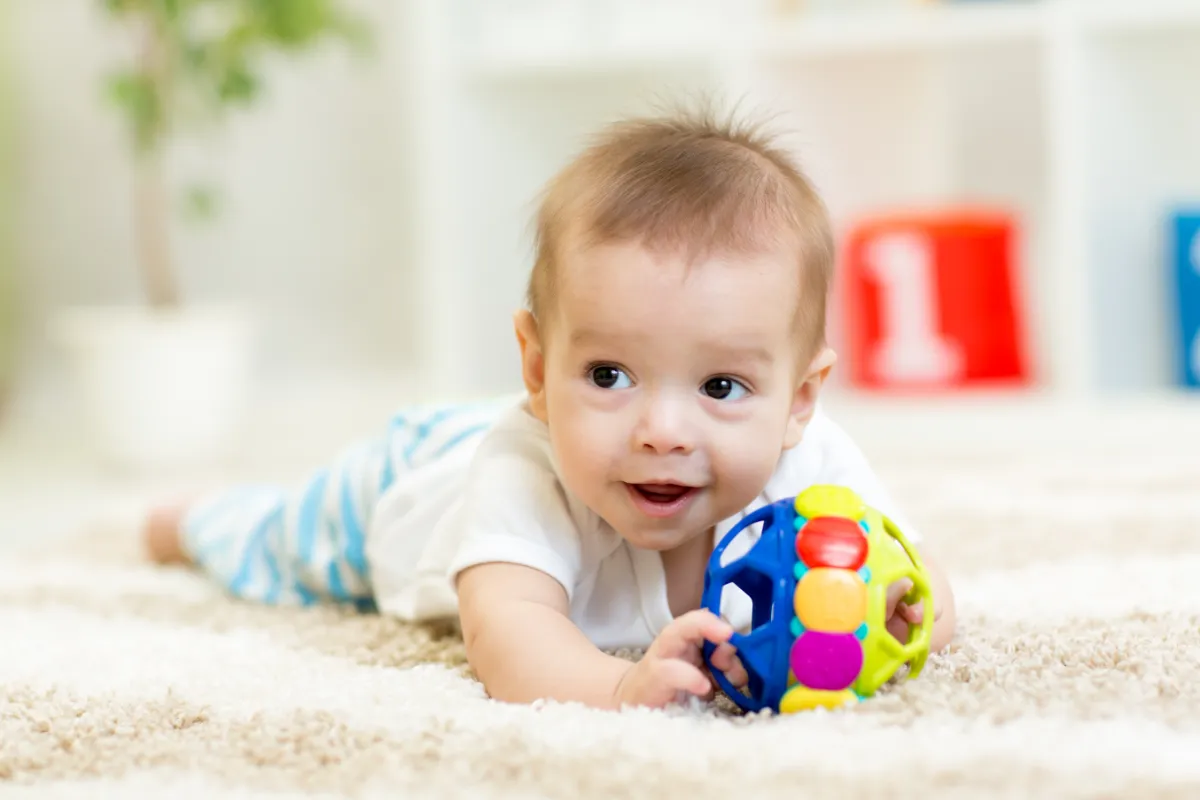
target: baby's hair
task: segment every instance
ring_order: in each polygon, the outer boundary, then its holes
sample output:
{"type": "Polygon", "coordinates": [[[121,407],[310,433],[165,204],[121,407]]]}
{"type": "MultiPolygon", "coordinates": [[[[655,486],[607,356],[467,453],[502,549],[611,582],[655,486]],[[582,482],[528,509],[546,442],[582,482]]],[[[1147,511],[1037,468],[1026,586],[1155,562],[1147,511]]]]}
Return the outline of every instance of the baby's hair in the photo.
{"type": "Polygon", "coordinates": [[[652,249],[681,249],[688,261],[716,254],[752,254],[783,246],[794,248],[800,279],[800,301],[795,321],[802,356],[809,359],[824,342],[827,299],[833,271],[834,245],[827,210],[814,188],[788,155],[763,130],[763,124],[719,117],[708,108],[623,121],[606,128],[586,149],[547,184],[536,218],[536,255],[527,290],[528,308],[541,325],[556,296],[558,266],[566,243],[588,245],[634,240],[652,249]]]}

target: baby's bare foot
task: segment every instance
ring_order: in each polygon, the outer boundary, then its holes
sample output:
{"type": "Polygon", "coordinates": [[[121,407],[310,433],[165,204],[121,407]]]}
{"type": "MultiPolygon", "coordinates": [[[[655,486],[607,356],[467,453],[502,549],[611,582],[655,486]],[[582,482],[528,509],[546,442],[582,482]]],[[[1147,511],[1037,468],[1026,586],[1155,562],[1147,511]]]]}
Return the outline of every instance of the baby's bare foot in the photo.
{"type": "Polygon", "coordinates": [[[147,516],[143,530],[144,545],[151,559],[160,564],[190,563],[189,559],[182,549],[182,539],[181,524],[188,507],[182,502],[177,504],[161,506],[154,509],[147,516]]]}

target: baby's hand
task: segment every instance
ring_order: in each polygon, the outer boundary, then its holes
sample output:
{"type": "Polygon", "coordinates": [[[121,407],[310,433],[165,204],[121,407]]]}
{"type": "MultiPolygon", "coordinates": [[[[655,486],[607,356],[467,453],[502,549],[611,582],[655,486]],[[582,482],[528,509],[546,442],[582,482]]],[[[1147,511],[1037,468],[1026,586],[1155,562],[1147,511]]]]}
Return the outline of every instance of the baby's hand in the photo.
{"type": "MultiPolygon", "coordinates": [[[[923,621],[924,615],[923,603],[919,602],[910,606],[902,600],[912,589],[913,585],[912,581],[906,578],[888,586],[886,618],[888,631],[896,638],[902,642],[907,642],[909,634],[909,625],[919,625],[923,621]]],[[[942,615],[942,608],[935,597],[934,612],[935,623],[942,615]]]]}
{"type": "MultiPolygon", "coordinates": [[[[704,670],[701,648],[705,641],[726,646],[734,631],[731,625],[706,610],[695,610],[676,618],[657,636],[642,659],[623,676],[615,691],[618,705],[664,707],[690,694],[707,699],[713,697],[714,689],[711,679],[704,670]]],[[[733,658],[731,646],[724,658],[727,663],[733,658]]],[[[714,660],[723,649],[719,647],[714,660]]],[[[729,672],[736,672],[731,665],[729,672]]]]}

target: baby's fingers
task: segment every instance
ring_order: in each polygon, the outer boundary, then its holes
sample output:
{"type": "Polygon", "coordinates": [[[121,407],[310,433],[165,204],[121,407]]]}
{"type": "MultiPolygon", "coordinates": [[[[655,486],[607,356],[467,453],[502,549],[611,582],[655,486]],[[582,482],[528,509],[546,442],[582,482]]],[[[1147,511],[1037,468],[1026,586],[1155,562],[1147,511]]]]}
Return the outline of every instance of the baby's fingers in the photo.
{"type": "Polygon", "coordinates": [[[905,578],[889,585],[887,592],[887,608],[889,618],[893,613],[897,612],[902,604],[903,597],[909,593],[913,588],[913,584],[911,580],[905,578]]]}
{"type": "Polygon", "coordinates": [[[900,603],[897,607],[897,611],[902,617],[906,621],[912,624],[919,624],[923,621],[924,613],[923,603],[918,603],[910,606],[904,603],[900,603]]]}
{"type": "Polygon", "coordinates": [[[723,644],[715,648],[712,659],[712,665],[721,672],[734,687],[740,688],[748,684],[748,675],[740,660],[735,655],[735,648],[728,644],[723,644]]]}
{"type": "Polygon", "coordinates": [[[668,701],[681,692],[707,698],[713,694],[714,688],[711,680],[701,669],[690,663],[679,659],[663,659],[654,663],[654,681],[664,700],[668,701]]]}
{"type": "Polygon", "coordinates": [[[706,610],[695,610],[687,613],[675,619],[660,635],[659,639],[665,652],[658,654],[664,657],[680,656],[699,648],[706,640],[718,645],[728,642],[734,632],[732,626],[706,610]]]}
{"type": "Polygon", "coordinates": [[[728,643],[717,646],[714,650],[711,658],[712,666],[723,673],[728,671],[732,668],[735,661],[735,648],[728,643]]]}

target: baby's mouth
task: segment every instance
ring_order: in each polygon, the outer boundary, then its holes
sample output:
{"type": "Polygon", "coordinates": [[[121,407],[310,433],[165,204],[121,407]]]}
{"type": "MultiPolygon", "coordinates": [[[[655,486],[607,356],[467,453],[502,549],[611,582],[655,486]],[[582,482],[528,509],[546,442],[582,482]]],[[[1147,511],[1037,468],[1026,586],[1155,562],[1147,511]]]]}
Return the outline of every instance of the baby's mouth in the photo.
{"type": "Polygon", "coordinates": [[[692,487],[675,484],[667,484],[654,483],[650,484],[631,484],[632,488],[653,502],[668,503],[676,500],[694,489],[692,487]]]}
{"type": "Polygon", "coordinates": [[[671,514],[681,509],[699,490],[695,487],[685,485],[668,483],[643,483],[641,484],[626,484],[636,504],[648,513],[657,516],[671,514]]]}

